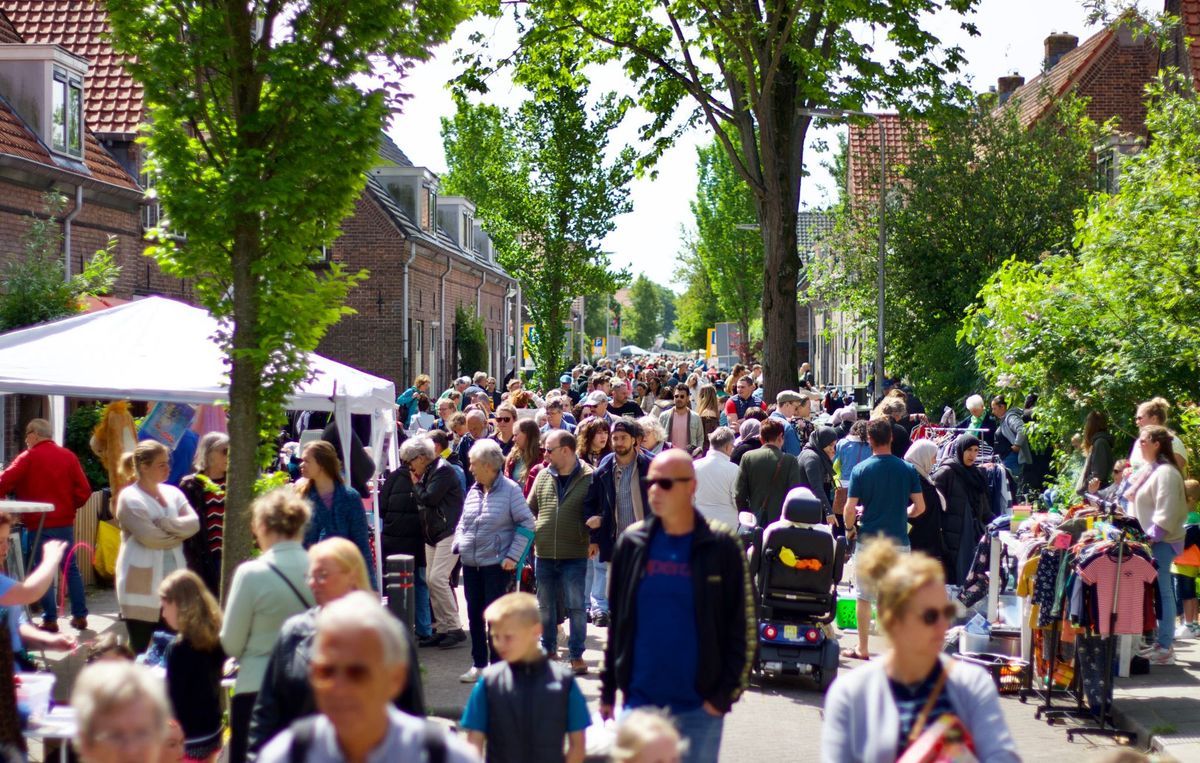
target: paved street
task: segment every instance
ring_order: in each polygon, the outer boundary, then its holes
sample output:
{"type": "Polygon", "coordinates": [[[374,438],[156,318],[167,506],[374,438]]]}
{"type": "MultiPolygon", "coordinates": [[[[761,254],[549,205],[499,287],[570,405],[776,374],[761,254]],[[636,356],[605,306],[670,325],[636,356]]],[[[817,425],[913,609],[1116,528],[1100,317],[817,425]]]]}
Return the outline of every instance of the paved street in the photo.
{"type": "MultiPolygon", "coordinates": [[[[807,679],[790,678],[763,680],[753,677],[749,691],[736,706],[726,724],[721,756],[721,761],[816,760],[820,744],[822,696],[807,679]]],[[[1028,763],[1060,763],[1064,761],[1088,761],[1100,751],[1115,745],[1108,740],[1079,740],[1069,745],[1064,730],[1034,719],[1033,706],[1021,704],[1016,698],[1003,698],[1002,703],[1010,728],[1016,737],[1023,759],[1028,763]]],[[[465,646],[449,650],[431,649],[420,650],[428,705],[434,714],[454,721],[459,717],[472,687],[459,682],[457,677],[470,666],[469,649],[465,646]]],[[[598,705],[599,681],[596,671],[607,631],[590,625],[585,658],[594,671],[580,682],[593,712],[598,705]]],[[[120,625],[114,622],[115,599],[111,590],[89,590],[92,609],[91,625],[98,633],[120,625]]],[[[82,668],[82,655],[52,655],[61,670],[72,672],[82,668]]],[[[65,701],[71,685],[70,675],[63,675],[56,689],[57,701],[65,701]]],[[[872,637],[872,651],[881,651],[885,646],[882,638],[872,637]]],[[[843,662],[843,673],[857,663],[843,662]]],[[[465,601],[459,604],[465,614],[465,601]]]]}

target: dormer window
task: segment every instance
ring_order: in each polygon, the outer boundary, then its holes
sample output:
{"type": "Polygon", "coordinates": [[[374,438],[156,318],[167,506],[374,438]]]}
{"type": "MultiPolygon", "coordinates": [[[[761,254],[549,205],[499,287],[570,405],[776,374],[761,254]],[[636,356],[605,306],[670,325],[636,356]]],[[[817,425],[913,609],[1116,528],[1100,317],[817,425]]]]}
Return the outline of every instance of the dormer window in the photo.
{"type": "Polygon", "coordinates": [[[79,159],[83,159],[83,112],[83,84],[82,77],[65,69],[53,66],[51,128],[50,143],[53,151],[79,159]]]}
{"type": "Polygon", "coordinates": [[[462,228],[463,234],[462,248],[469,252],[475,251],[474,240],[474,224],[473,217],[468,211],[462,211],[462,228]]]}

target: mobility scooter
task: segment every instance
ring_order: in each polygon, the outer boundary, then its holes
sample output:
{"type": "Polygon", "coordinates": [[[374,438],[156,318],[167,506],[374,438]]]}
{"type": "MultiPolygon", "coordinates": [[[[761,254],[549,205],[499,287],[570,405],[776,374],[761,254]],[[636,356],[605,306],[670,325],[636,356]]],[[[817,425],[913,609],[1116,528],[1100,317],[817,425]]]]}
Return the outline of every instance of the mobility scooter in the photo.
{"type": "Polygon", "coordinates": [[[756,671],[762,674],[811,676],[823,691],[834,681],[839,667],[839,645],[829,626],[836,614],[837,586],[842,576],[846,553],[844,540],[834,538],[824,520],[823,506],[808,488],[793,488],[785,498],[781,519],[764,528],[751,554],[751,569],[756,581],[758,606],[756,671]]]}

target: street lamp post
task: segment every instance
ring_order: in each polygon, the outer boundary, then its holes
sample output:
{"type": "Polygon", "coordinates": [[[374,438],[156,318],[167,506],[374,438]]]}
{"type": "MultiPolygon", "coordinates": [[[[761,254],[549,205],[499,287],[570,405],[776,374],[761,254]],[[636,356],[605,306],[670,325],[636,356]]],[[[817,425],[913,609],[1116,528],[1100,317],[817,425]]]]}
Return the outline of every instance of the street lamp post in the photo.
{"type": "Polygon", "coordinates": [[[877,342],[874,369],[874,396],[876,401],[882,398],[884,370],[885,259],[886,247],[886,194],[887,190],[886,163],[886,135],[880,115],[856,110],[811,108],[798,108],[795,113],[812,117],[836,118],[857,117],[871,118],[875,123],[879,134],[880,161],[879,216],[877,274],[877,342]]]}

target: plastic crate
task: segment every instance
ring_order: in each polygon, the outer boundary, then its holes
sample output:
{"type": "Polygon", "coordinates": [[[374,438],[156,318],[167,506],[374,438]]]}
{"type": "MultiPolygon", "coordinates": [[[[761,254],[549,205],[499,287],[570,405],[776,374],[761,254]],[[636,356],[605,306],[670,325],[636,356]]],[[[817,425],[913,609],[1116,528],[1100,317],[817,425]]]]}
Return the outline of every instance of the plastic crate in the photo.
{"type": "Polygon", "coordinates": [[[983,667],[991,676],[1000,694],[1013,694],[1028,686],[1031,676],[1029,663],[1022,659],[1008,656],[985,653],[960,653],[959,658],[964,662],[983,667]]]}

